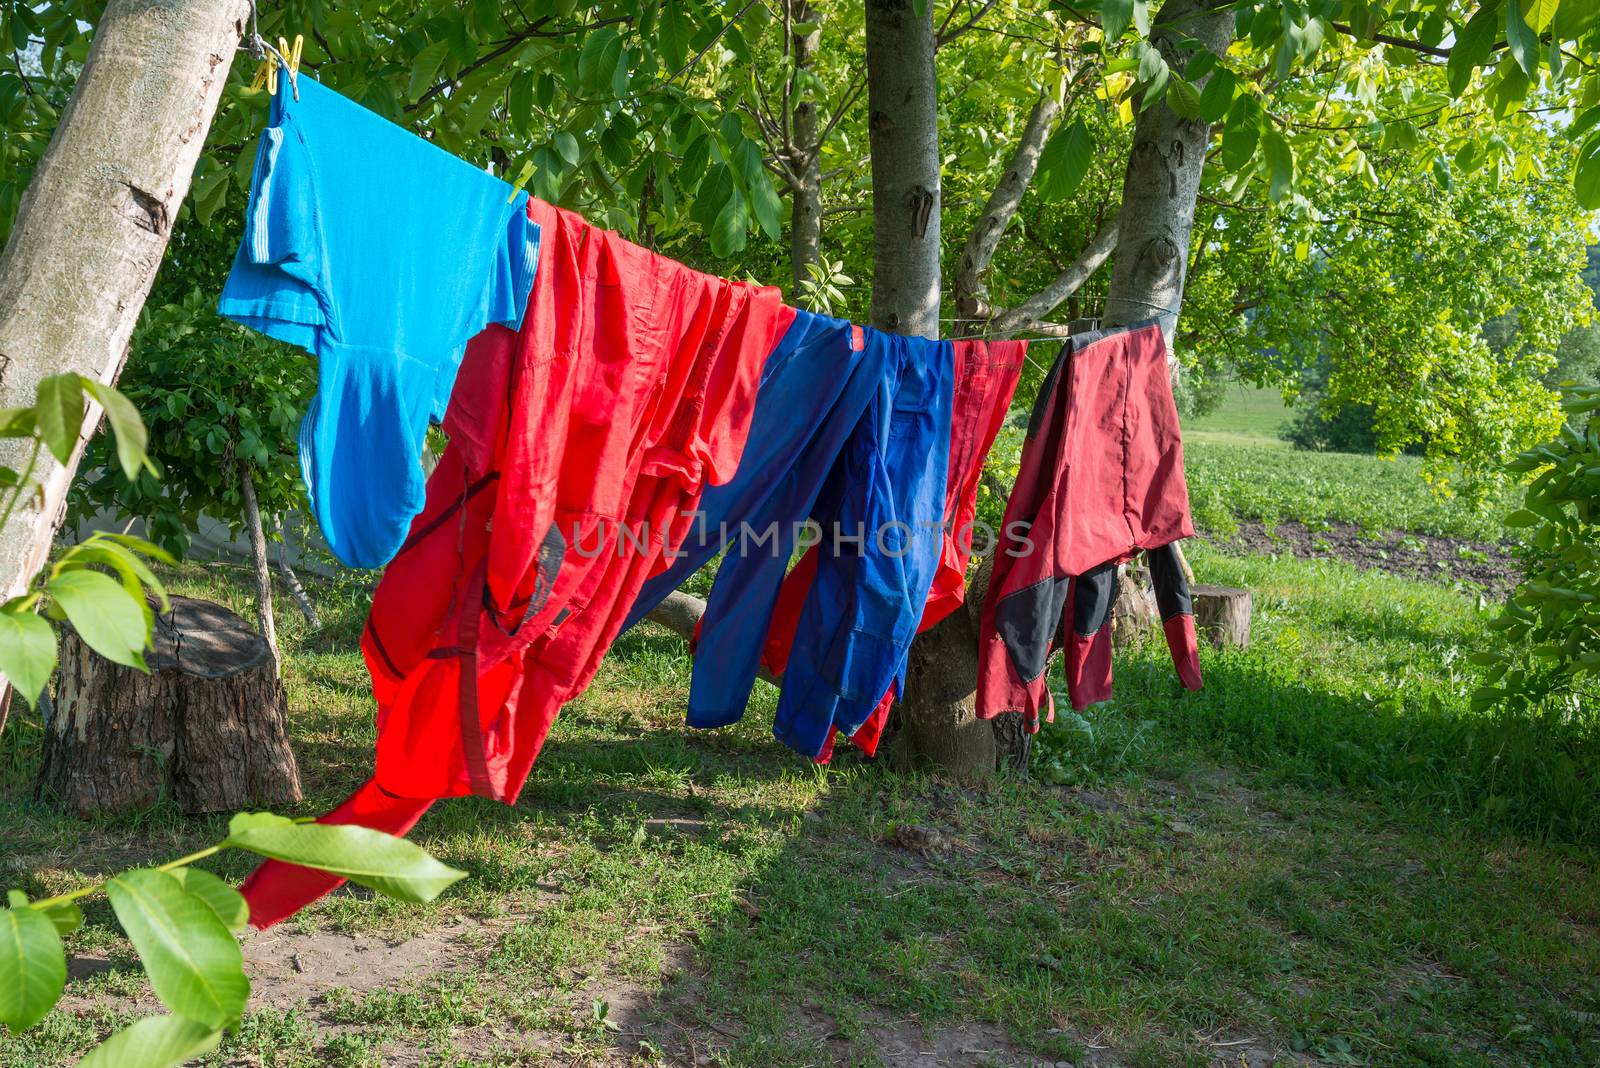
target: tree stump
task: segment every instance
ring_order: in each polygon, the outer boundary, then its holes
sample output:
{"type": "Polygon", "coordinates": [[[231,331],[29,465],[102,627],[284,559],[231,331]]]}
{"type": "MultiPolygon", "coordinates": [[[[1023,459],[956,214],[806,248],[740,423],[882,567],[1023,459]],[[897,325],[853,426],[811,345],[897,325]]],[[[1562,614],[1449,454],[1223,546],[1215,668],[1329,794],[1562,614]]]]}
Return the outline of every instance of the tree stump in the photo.
{"type": "MultiPolygon", "coordinates": [[[[1151,630],[1159,624],[1159,617],[1154,597],[1149,587],[1148,572],[1141,566],[1124,566],[1119,568],[1116,596],[1112,607],[1111,636],[1113,647],[1120,650],[1135,646],[1148,638],[1151,630]]],[[[1066,618],[1070,619],[1070,605],[1066,618]]]]}
{"type": "Polygon", "coordinates": [[[296,763],[287,739],[287,704],[270,647],[240,616],[214,602],[173,596],[170,613],[157,612],[151,650],[147,651],[148,674],[110,662],[89,649],[70,628],[64,628],[54,714],[48,720],[37,792],[81,816],[142,808],[168,795],[188,814],[219,812],[297,802],[302,798],[296,763]]]}
{"type": "Polygon", "coordinates": [[[1192,589],[1195,620],[1197,632],[1208,636],[1214,646],[1243,648],[1249,646],[1254,598],[1249,590],[1206,584],[1196,584],[1192,589]]]}

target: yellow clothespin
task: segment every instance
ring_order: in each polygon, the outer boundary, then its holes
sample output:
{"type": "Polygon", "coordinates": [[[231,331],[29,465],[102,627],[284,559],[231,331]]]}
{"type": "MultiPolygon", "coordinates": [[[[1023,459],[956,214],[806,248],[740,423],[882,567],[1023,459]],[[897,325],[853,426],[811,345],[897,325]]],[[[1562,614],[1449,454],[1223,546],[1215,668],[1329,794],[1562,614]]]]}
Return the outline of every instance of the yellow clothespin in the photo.
{"type": "Polygon", "coordinates": [[[303,35],[297,33],[291,49],[287,41],[281,35],[278,40],[278,48],[288,62],[290,77],[297,77],[304,40],[303,35]]]}
{"type": "Polygon", "coordinates": [[[275,64],[274,58],[269,54],[262,60],[250,85],[250,92],[256,92],[267,86],[272,77],[272,69],[275,64]]]}
{"type": "Polygon", "coordinates": [[[281,65],[279,57],[286,63],[291,81],[297,76],[304,42],[304,35],[296,35],[292,48],[285,37],[280,36],[277,41],[277,53],[269,51],[259,67],[249,89],[253,92],[265,87],[270,95],[276,95],[278,80],[278,71],[281,65]]]}

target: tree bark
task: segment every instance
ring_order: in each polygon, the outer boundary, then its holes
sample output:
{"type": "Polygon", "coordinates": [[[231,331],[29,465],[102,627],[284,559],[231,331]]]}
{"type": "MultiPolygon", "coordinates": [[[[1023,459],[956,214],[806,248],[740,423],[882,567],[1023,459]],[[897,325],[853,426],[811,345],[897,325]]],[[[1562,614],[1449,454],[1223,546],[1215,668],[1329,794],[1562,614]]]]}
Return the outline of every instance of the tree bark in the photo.
{"type": "Polygon", "coordinates": [[[933,4],[914,0],[867,0],[865,10],[868,108],[873,192],[873,283],[870,325],[896,333],[937,337],[941,291],[940,226],[941,199],[933,4]]]}
{"type": "MultiPolygon", "coordinates": [[[[1159,317],[1170,347],[1182,301],[1196,201],[1211,130],[1204,121],[1184,119],[1162,100],[1139,113],[1125,175],[1112,276],[1102,323],[1106,325],[1122,325],[1159,317]]],[[[1233,40],[1233,9],[1220,0],[1166,0],[1149,37],[1174,69],[1181,69],[1193,55],[1178,46],[1188,36],[1219,57],[1233,40]]]]}
{"type": "Polygon", "coordinates": [[[270,649],[276,671],[282,663],[278,648],[272,600],[272,580],[263,525],[252,478],[247,465],[240,463],[238,468],[245,513],[247,530],[251,546],[256,588],[256,606],[258,629],[270,649]]]}
{"type": "MultiPolygon", "coordinates": [[[[94,41],[71,98],[20,205],[10,241],[0,257],[0,407],[31,406],[41,379],[69,371],[114,384],[125,359],[131,334],[165,250],[173,219],[184,198],[250,8],[245,0],[110,0],[96,27],[94,41]]],[[[22,591],[43,564],[62,517],[66,493],[87,439],[99,421],[99,407],[91,405],[77,446],[64,466],[45,452],[38,473],[41,492],[0,527],[0,601],[22,591]]],[[[0,462],[16,467],[18,441],[0,441],[0,462]]]]}
{"type": "MultiPolygon", "coordinates": [[[[810,277],[808,266],[819,263],[822,226],[822,187],[818,105],[800,73],[813,67],[820,44],[820,26],[813,33],[793,35],[794,74],[790,77],[790,93],[792,101],[791,203],[790,258],[795,295],[803,292],[803,285],[810,277]]],[[[820,15],[808,0],[787,0],[790,24],[819,22],[820,15]]]]}
{"type": "Polygon", "coordinates": [[[61,666],[54,713],[48,722],[37,792],[81,816],[144,808],[168,795],[187,813],[220,812],[293,803],[302,799],[297,769],[287,738],[287,705],[267,643],[233,612],[213,602],[174,597],[170,613],[158,613],[146,673],[109,662],[88,648],[69,627],[63,630],[61,666]]]}

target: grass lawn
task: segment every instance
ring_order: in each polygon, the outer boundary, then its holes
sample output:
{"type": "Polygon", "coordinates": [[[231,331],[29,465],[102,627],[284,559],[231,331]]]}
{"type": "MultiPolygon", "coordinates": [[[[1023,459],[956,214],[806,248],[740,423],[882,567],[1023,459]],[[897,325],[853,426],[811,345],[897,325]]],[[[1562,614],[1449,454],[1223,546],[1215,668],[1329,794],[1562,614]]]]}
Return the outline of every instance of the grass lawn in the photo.
{"type": "Polygon", "coordinates": [[[1229,383],[1222,404],[1214,411],[1184,420],[1185,442],[1218,442],[1249,445],[1266,448],[1289,448],[1289,444],[1279,436],[1280,428],[1292,419],[1294,410],[1285,405],[1280,391],[1270,388],[1259,388],[1243,383],[1229,383]]]}
{"type": "MultiPolygon", "coordinates": [[[[436,807],[415,837],[472,876],[427,908],[345,892],[246,945],[257,987],[252,1015],[208,1063],[254,1065],[715,1063],[733,1065],[1123,1064],[1592,1064],[1600,1062],[1600,814],[1595,723],[1506,723],[1465,712],[1481,610],[1451,590],[1320,562],[1226,557],[1196,545],[1191,559],[1206,578],[1249,585],[1257,591],[1256,642],[1247,652],[1205,653],[1208,690],[1184,698],[1155,646],[1118,655],[1118,697],[1083,720],[1066,714],[1037,738],[1031,778],[974,788],[887,771],[850,755],[820,771],[786,753],[767,735],[773,692],[763,685],[747,720],[729,731],[696,733],[680,723],[690,665],[680,641],[648,626],[624,638],[587,695],[566,711],[516,808],[465,799],[436,807]]],[[[173,857],[219,836],[223,820],[187,820],[165,806],[137,816],[81,824],[30,797],[40,730],[25,712],[0,741],[0,866],[6,882],[40,895],[124,866],[173,857]]],[[[310,635],[297,616],[283,620],[293,727],[312,814],[334,802],[368,773],[372,733],[366,675],[354,648],[366,595],[354,584],[315,590],[329,622],[310,635]]],[[[102,901],[70,946],[79,959],[64,1011],[21,1038],[0,1038],[0,1064],[15,1068],[65,1063],[120,1021],[156,1009],[102,901]]],[[[186,567],[175,587],[248,609],[240,571],[186,567]]],[[[215,870],[240,878],[245,858],[222,858],[215,870]]]]}

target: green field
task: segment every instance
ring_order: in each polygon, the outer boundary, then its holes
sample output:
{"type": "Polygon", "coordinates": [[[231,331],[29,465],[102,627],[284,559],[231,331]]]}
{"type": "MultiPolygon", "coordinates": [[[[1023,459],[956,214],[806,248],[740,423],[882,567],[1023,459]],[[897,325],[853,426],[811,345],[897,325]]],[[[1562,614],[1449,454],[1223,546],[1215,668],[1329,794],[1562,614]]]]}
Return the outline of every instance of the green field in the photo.
{"type": "Polygon", "coordinates": [[[1255,387],[1240,383],[1230,383],[1226,388],[1223,402],[1215,411],[1183,420],[1185,442],[1217,442],[1252,445],[1269,448],[1289,448],[1288,444],[1279,436],[1281,427],[1292,418],[1293,410],[1284,404],[1280,390],[1255,387]]]}

